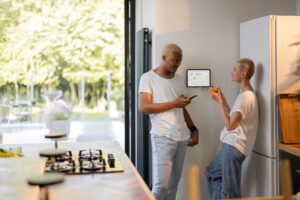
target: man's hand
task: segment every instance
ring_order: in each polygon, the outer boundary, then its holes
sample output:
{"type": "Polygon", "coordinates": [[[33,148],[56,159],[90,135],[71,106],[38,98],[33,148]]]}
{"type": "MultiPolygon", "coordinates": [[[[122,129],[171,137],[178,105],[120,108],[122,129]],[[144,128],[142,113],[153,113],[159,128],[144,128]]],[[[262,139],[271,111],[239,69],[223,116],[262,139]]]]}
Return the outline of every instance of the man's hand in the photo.
{"type": "Polygon", "coordinates": [[[185,96],[183,95],[182,95],[175,100],[176,104],[176,107],[179,108],[183,108],[187,105],[191,103],[191,100],[185,96]]]}
{"type": "Polygon", "coordinates": [[[198,144],[198,130],[195,130],[194,132],[190,134],[190,140],[187,146],[194,146],[198,144]]]}

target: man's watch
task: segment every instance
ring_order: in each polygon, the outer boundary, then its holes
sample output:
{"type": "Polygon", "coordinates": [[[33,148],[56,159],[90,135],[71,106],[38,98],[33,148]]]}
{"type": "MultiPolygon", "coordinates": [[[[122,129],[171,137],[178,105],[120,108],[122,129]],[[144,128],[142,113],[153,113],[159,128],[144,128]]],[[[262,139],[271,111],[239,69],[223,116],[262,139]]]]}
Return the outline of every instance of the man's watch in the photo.
{"type": "Polygon", "coordinates": [[[195,127],[194,125],[190,127],[189,128],[192,134],[194,131],[198,131],[197,127],[195,127]]]}

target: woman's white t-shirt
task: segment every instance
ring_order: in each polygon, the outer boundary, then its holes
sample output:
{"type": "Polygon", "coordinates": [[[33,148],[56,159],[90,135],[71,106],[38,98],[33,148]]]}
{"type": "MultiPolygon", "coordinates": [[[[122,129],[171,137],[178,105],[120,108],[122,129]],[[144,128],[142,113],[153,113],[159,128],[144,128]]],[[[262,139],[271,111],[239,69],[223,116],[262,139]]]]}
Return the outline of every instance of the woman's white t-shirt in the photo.
{"type": "MultiPolygon", "coordinates": [[[[150,93],[152,103],[164,103],[168,102],[173,101],[179,97],[180,95],[184,95],[185,91],[184,80],[177,74],[171,79],[167,79],[160,76],[152,70],[144,74],[143,74],[140,80],[139,93],[150,93]]],[[[176,141],[183,141],[189,138],[190,131],[188,128],[184,118],[183,109],[181,108],[174,108],[167,111],[161,113],[155,114],[150,114],[152,126],[150,133],[155,135],[164,136],[172,139],[176,141]]]]}
{"type": "Polygon", "coordinates": [[[221,131],[220,140],[223,142],[233,146],[245,155],[248,156],[251,152],[254,145],[257,132],[258,120],[258,106],[256,97],[255,92],[247,90],[239,94],[233,105],[233,106],[230,112],[230,118],[234,112],[240,112],[242,116],[238,126],[232,131],[228,131],[226,127],[221,131]]]}

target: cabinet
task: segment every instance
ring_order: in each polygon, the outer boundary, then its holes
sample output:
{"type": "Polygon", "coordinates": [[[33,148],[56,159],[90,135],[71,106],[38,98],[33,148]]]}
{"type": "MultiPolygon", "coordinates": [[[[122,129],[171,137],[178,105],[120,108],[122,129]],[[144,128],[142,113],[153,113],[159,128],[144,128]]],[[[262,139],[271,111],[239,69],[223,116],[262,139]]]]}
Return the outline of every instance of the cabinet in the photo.
{"type": "Polygon", "coordinates": [[[278,148],[280,152],[279,153],[280,160],[283,159],[290,159],[292,177],[293,187],[293,192],[294,194],[300,191],[300,144],[289,144],[277,143],[277,148],[278,148]]]}

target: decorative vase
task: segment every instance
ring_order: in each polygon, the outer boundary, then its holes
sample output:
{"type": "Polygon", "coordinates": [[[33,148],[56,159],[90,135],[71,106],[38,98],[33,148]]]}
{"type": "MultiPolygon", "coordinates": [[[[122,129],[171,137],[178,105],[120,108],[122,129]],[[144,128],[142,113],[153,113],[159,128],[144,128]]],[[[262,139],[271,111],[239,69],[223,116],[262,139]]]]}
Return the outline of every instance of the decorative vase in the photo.
{"type": "Polygon", "coordinates": [[[49,133],[56,133],[60,132],[62,133],[66,133],[67,137],[69,135],[71,123],[70,120],[49,120],[47,124],[47,126],[49,129],[49,133]]]}

